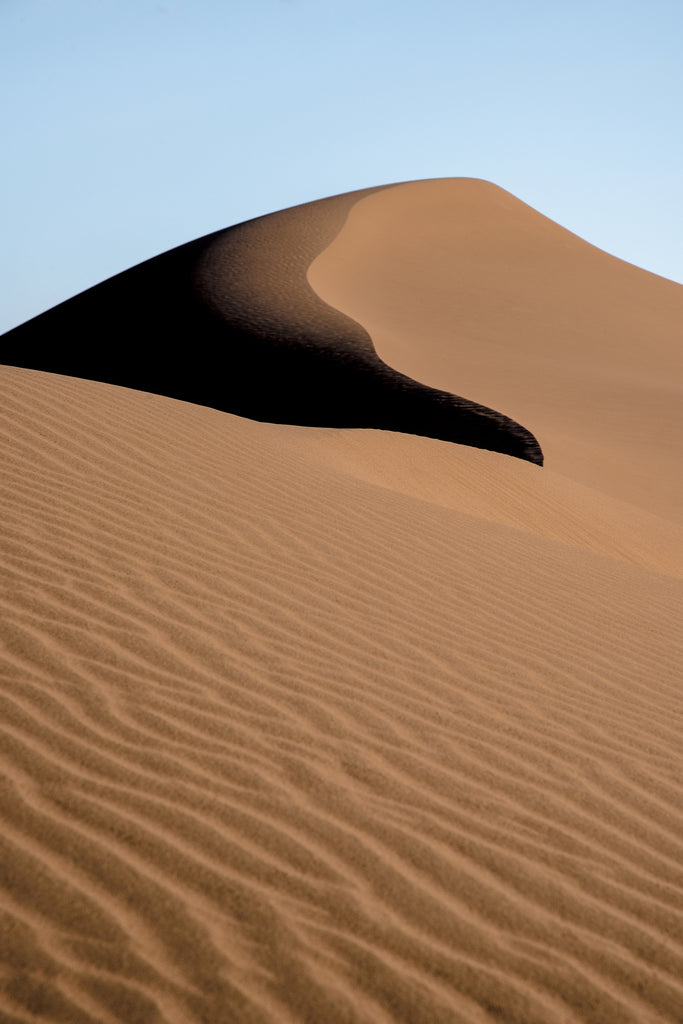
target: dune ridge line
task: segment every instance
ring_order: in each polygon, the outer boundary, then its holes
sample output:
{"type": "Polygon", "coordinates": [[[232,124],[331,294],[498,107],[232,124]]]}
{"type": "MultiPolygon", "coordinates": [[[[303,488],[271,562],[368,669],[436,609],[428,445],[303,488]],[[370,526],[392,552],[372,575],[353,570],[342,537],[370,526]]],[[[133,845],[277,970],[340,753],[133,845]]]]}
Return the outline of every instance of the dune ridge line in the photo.
{"type": "Polygon", "coordinates": [[[393,369],[377,355],[371,339],[361,325],[324,302],[309,285],[306,274],[310,264],[341,228],[347,212],[363,197],[384,187],[328,198],[265,216],[191,242],[117,275],[5,334],[0,340],[0,362],[122,385],[189,401],[263,421],[309,425],[370,427],[419,434],[498,451],[541,465],[542,451],[531,433],[506,415],[442,389],[430,388],[393,369]]]}
{"type": "Polygon", "coordinates": [[[199,240],[99,286],[3,339],[15,354],[54,355],[70,317],[89,344],[74,375],[7,365],[0,372],[0,1024],[679,1024],[683,1018],[683,528],[681,522],[683,290],[598,251],[488,182],[454,179],[402,184],[312,204],[199,240]],[[394,429],[271,421],[292,402],[313,422],[316,402],[347,408],[356,394],[410,419],[457,383],[470,397],[532,425],[543,439],[546,467],[501,452],[394,429]],[[241,374],[207,375],[231,316],[235,352],[258,351],[278,379],[241,374]],[[264,419],[154,393],[161,376],[168,386],[234,388],[234,398],[264,419]],[[116,295],[143,301],[137,339],[158,352],[156,366],[135,362],[116,295]],[[416,381],[393,401],[377,361],[416,381]],[[311,406],[300,405],[313,388],[294,371],[315,364],[320,392],[311,406]],[[81,378],[85,366],[125,374],[123,385],[81,378]],[[201,323],[196,350],[165,343],[201,323]]]}

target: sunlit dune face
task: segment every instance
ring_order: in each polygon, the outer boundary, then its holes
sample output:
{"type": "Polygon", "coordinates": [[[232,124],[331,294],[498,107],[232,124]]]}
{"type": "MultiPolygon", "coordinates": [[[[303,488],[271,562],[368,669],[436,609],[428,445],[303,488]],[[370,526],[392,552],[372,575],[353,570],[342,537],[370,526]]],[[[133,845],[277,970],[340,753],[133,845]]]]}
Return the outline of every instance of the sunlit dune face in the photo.
{"type": "Polygon", "coordinates": [[[46,358],[60,346],[75,366],[0,367],[0,615],[0,1021],[111,1024],[495,1024],[678,1024],[683,1018],[683,816],[682,812],[683,528],[673,515],[681,465],[680,290],[596,251],[490,184],[455,180],[396,186],[312,204],[186,245],[89,291],[2,339],[6,356],[46,358]],[[543,443],[547,465],[472,443],[478,420],[458,396],[491,404],[502,439],[528,425],[543,443]]]}
{"type": "Polygon", "coordinates": [[[683,432],[677,428],[683,400],[683,352],[679,342],[683,311],[682,287],[647,273],[597,250],[492,184],[474,180],[448,179],[394,186],[361,200],[351,211],[342,232],[312,266],[308,278],[321,296],[365,326],[383,360],[419,381],[461,394],[512,416],[536,434],[546,455],[546,464],[590,486],[605,487],[617,497],[667,515],[680,515],[683,499],[679,466],[683,458],[683,432]]]}

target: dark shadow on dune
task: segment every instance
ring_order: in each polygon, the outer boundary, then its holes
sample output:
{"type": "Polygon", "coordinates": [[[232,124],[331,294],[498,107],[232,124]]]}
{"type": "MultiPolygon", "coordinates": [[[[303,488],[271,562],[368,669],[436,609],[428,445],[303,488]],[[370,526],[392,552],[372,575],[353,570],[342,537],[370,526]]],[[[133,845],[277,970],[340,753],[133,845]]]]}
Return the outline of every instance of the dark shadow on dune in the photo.
{"type": "Polygon", "coordinates": [[[323,302],[309,286],[305,274],[312,261],[337,235],[351,206],[374,188],[299,206],[209,235],[154,258],[100,284],[5,334],[0,340],[0,362],[114,384],[184,400],[261,421],[305,425],[374,428],[406,432],[496,451],[542,465],[542,451],[533,435],[508,417],[452,394],[428,388],[390,368],[377,356],[368,333],[357,323],[323,302]]]}

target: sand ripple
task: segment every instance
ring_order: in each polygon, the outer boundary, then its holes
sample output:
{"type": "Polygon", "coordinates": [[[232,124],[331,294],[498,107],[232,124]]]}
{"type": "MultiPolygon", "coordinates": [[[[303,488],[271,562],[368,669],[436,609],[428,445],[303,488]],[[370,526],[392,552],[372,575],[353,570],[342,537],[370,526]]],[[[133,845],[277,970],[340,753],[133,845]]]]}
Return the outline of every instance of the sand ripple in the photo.
{"type": "Polygon", "coordinates": [[[681,580],[361,479],[338,462],[333,432],[321,432],[314,458],[296,431],[117,387],[11,368],[2,370],[2,563],[0,925],[2,941],[1,1021],[136,1022],[517,1022],[672,1022],[683,1020],[683,860],[681,580]]]}

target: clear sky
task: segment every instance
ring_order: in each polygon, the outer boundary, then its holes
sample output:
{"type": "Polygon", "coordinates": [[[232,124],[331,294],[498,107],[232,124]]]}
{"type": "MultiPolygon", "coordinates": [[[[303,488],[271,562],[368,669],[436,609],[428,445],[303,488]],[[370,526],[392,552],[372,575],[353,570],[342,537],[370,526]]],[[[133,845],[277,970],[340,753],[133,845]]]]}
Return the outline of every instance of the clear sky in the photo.
{"type": "Polygon", "coordinates": [[[593,244],[642,267],[683,283],[683,2],[679,0],[253,0],[0,0],[0,251],[2,290],[0,330],[7,329],[120,270],[203,234],[274,210],[349,190],[412,179],[461,176],[488,178],[593,244]]]}

